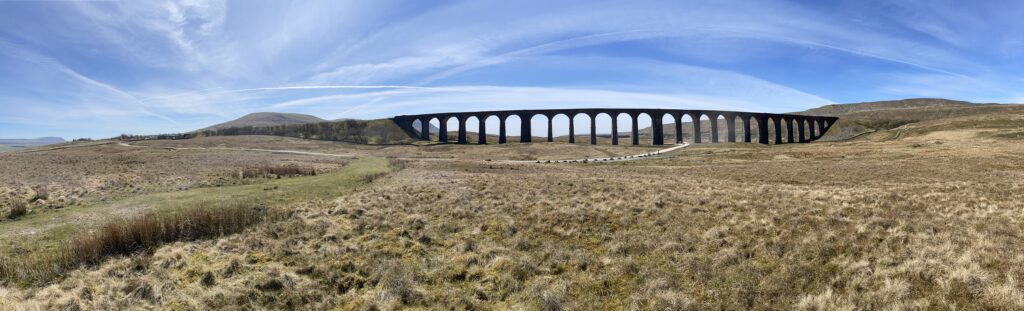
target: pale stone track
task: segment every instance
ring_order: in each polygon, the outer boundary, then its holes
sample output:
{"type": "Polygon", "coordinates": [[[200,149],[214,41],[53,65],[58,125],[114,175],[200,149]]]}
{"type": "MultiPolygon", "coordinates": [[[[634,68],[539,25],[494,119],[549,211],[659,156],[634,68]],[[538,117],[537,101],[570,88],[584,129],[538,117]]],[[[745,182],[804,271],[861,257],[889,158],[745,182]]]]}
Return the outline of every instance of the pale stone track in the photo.
{"type": "Polygon", "coordinates": [[[599,158],[570,159],[568,160],[508,160],[502,162],[511,163],[592,163],[601,163],[614,162],[631,161],[656,158],[666,153],[688,147],[690,145],[685,143],[668,148],[642,154],[623,156],[599,158]]]}
{"type": "MultiPolygon", "coordinates": [[[[558,160],[511,160],[499,161],[506,163],[601,163],[630,161],[657,158],[666,153],[688,147],[691,144],[684,144],[686,143],[659,150],[640,154],[614,157],[574,159],[558,160]]],[[[219,150],[240,151],[263,152],[285,154],[291,154],[321,156],[352,158],[356,158],[356,154],[336,154],[311,152],[292,150],[278,150],[247,148],[237,148],[215,147],[211,148],[199,147],[179,147],[147,146],[133,145],[123,142],[117,142],[118,146],[140,148],[153,148],[171,150],[219,150]]],[[[435,161],[456,160],[445,158],[422,158],[400,157],[401,160],[418,160],[435,161]]]]}

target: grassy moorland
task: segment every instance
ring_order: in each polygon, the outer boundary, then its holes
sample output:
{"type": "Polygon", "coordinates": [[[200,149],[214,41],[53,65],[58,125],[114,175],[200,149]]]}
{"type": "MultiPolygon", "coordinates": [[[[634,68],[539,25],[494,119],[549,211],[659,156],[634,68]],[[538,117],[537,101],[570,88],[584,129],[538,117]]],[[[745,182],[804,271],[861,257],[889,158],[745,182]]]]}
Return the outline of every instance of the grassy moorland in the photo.
{"type": "MultiPolygon", "coordinates": [[[[135,203],[217,199],[234,201],[255,195],[254,202],[274,202],[288,213],[271,221],[256,223],[239,232],[202,239],[168,242],[136,254],[111,256],[34,286],[7,282],[0,290],[0,309],[71,308],[200,310],[218,308],[261,309],[496,309],[558,310],[626,309],[649,310],[757,309],[839,310],[870,309],[1024,309],[1024,225],[1024,114],[1019,110],[924,120],[866,133],[847,141],[771,146],[744,144],[697,145],[663,157],[639,161],[610,163],[544,164],[503,162],[531,157],[596,157],[611,153],[639,153],[651,148],[550,144],[491,146],[363,146],[332,144],[316,147],[295,139],[294,143],[309,149],[403,159],[391,161],[403,169],[341,192],[322,192],[318,201],[304,188],[325,183],[321,175],[153,194],[161,199],[141,199],[114,209],[134,210],[135,203]],[[260,197],[269,184],[295,183],[260,197]],[[234,187],[253,187],[248,193],[226,190],[234,187]]],[[[230,137],[217,143],[248,148],[245,137],[230,137]]],[[[0,223],[2,229],[31,220],[30,215],[0,223]]],[[[290,140],[279,140],[274,148],[289,149],[290,140]]],[[[209,143],[199,140],[168,142],[176,144],[209,143]]],[[[336,171],[342,173],[363,159],[336,171]]]]}
{"type": "MultiPolygon", "coordinates": [[[[355,190],[362,185],[387,172],[388,162],[381,158],[367,157],[352,161],[338,170],[313,176],[280,178],[238,185],[202,187],[180,191],[159,192],[53,210],[33,210],[22,216],[0,223],[0,247],[10,251],[10,255],[5,254],[0,262],[0,277],[5,281],[18,284],[36,284],[53,280],[63,273],[67,265],[73,265],[77,263],[66,254],[69,242],[84,234],[95,232],[107,224],[133,220],[142,217],[188,212],[194,209],[228,209],[242,205],[257,208],[278,208],[297,202],[330,199],[355,190]],[[45,268],[54,265],[62,266],[58,269],[45,268]]],[[[180,219],[185,222],[191,222],[197,219],[180,219]]]]}
{"type": "Polygon", "coordinates": [[[15,152],[4,153],[0,159],[3,181],[0,185],[0,200],[8,198],[26,200],[39,196],[40,211],[61,209],[121,197],[136,196],[141,194],[184,190],[199,187],[211,187],[250,183],[255,180],[236,178],[240,170],[253,165],[283,165],[292,164],[311,168],[323,172],[333,171],[345,164],[351,156],[343,157],[332,157],[209,148],[202,146],[187,150],[174,150],[145,146],[123,146],[111,141],[96,141],[67,144],[54,147],[46,146],[15,152]]]}

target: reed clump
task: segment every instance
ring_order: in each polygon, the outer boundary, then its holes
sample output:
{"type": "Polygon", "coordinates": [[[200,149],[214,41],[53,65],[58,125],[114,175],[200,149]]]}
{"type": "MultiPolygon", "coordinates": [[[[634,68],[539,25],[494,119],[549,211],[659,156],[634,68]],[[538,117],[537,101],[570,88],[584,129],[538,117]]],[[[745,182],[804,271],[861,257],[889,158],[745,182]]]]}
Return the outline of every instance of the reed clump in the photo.
{"type": "Polygon", "coordinates": [[[0,279],[5,283],[32,284],[46,282],[80,266],[98,264],[108,257],[149,252],[163,244],[179,241],[191,241],[218,237],[240,232],[246,228],[269,219],[273,219],[280,214],[260,205],[248,202],[214,203],[202,202],[194,206],[171,212],[150,213],[110,221],[87,234],[71,240],[68,244],[49,251],[36,252],[28,256],[13,256],[9,258],[0,258],[0,279]]]}
{"type": "Polygon", "coordinates": [[[317,173],[314,167],[309,165],[289,164],[276,165],[270,164],[261,164],[257,165],[254,165],[243,168],[239,171],[239,177],[244,179],[253,178],[275,178],[301,176],[315,176],[317,173]]]}

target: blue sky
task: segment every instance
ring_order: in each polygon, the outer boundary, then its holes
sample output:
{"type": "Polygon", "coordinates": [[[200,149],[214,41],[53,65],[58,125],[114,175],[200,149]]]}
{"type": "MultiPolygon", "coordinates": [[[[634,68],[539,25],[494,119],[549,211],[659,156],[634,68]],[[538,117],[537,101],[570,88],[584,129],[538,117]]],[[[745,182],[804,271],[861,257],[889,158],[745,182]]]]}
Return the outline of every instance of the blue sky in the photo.
{"type": "Polygon", "coordinates": [[[427,112],[558,107],[634,107],[693,108],[776,112],[797,111],[827,104],[919,97],[939,97],[984,102],[1024,102],[1024,2],[1016,1],[720,1],[294,1],[0,1],[0,138],[50,136],[99,138],[126,133],[184,132],[259,111],[309,113],[325,118],[378,118],[427,112]]]}

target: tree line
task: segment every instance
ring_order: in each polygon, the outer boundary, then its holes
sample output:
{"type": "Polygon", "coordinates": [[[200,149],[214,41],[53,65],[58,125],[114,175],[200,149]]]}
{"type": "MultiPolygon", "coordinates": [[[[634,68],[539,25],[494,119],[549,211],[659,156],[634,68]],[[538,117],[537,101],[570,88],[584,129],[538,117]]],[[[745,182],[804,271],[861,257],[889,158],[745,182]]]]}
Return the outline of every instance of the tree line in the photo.
{"type": "Polygon", "coordinates": [[[363,134],[368,125],[366,121],[353,120],[324,122],[266,126],[247,126],[205,130],[188,133],[145,135],[133,135],[123,134],[118,138],[123,141],[188,139],[197,137],[251,135],[263,135],[293,137],[298,138],[348,142],[353,143],[368,143],[368,138],[363,134]]]}

